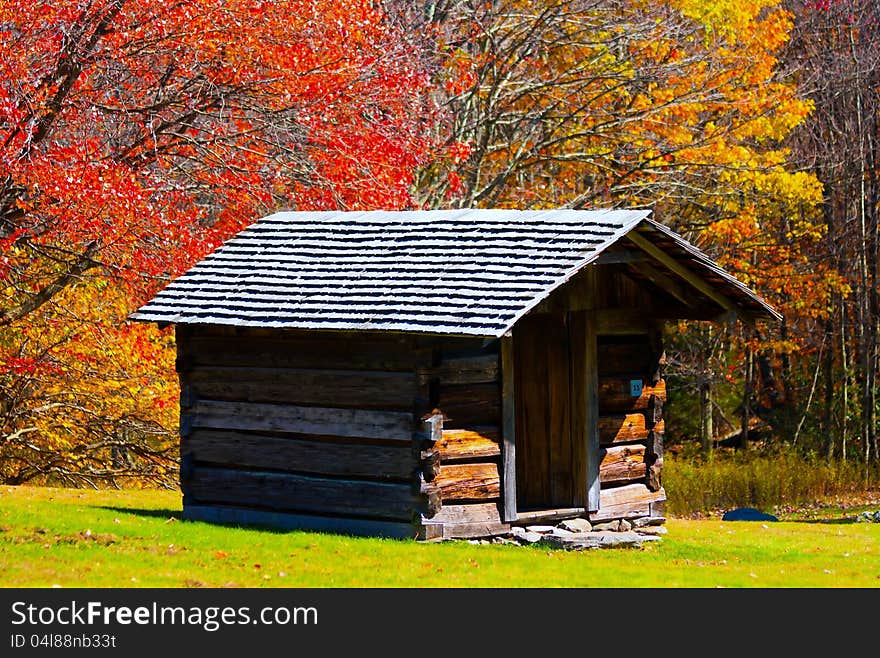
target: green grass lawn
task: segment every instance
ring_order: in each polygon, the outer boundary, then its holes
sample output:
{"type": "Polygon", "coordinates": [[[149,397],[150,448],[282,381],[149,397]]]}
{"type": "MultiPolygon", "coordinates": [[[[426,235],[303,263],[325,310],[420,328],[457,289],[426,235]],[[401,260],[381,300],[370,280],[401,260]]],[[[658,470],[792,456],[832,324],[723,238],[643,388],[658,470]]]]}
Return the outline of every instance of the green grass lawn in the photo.
{"type": "Polygon", "coordinates": [[[234,528],[179,520],[181,507],[179,492],[144,490],[102,491],[3,486],[0,490],[0,587],[318,587],[443,587],[756,588],[880,588],[880,524],[847,522],[863,509],[880,509],[880,503],[845,509],[811,509],[807,513],[787,512],[778,523],[722,522],[718,519],[669,519],[667,536],[642,548],[577,552],[501,545],[474,545],[463,541],[434,543],[356,538],[327,534],[234,528]]]}

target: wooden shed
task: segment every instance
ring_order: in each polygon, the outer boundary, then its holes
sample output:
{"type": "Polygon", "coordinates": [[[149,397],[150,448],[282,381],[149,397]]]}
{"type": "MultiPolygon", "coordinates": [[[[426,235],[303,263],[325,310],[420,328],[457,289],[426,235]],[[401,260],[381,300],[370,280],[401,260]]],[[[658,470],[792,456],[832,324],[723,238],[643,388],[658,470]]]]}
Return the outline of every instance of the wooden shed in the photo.
{"type": "Polygon", "coordinates": [[[660,329],[664,321],[681,318],[713,320],[736,315],[750,323],[781,318],[772,308],[693,246],[640,210],[591,211],[561,209],[542,211],[490,210],[329,212],[280,212],[256,221],[164,289],[132,318],[176,327],[180,387],[181,482],[184,518],[422,539],[485,536],[508,532],[511,525],[576,517],[596,521],[661,515],[665,496],[661,476],[666,392],[660,329]]]}

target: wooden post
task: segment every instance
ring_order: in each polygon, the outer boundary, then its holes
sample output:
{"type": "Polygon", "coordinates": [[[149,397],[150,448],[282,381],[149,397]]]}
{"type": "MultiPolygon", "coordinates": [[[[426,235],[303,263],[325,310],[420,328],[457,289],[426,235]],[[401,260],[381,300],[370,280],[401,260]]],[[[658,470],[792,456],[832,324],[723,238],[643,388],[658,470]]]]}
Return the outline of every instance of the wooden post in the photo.
{"type": "Polygon", "coordinates": [[[503,521],[508,522],[515,521],[517,517],[516,474],[515,447],[516,432],[515,423],[516,413],[514,381],[514,346],[512,334],[509,332],[501,338],[502,392],[502,437],[502,471],[501,476],[503,521]]]}
{"type": "Polygon", "coordinates": [[[599,467],[601,461],[599,431],[598,374],[598,366],[597,329],[595,310],[587,313],[585,329],[586,353],[585,365],[586,419],[587,493],[587,510],[591,512],[599,510],[600,502],[600,484],[599,467]]]}

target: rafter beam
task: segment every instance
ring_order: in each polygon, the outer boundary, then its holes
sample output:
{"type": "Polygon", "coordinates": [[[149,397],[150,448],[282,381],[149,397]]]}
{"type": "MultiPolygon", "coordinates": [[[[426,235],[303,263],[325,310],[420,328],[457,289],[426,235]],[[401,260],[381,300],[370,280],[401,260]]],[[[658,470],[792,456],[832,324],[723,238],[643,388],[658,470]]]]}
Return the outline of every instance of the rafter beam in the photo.
{"type": "Polygon", "coordinates": [[[692,287],[727,311],[734,312],[749,324],[754,324],[754,318],[749,314],[739,309],[735,303],[726,296],[715,289],[709,284],[636,231],[630,231],[625,237],[650,256],[682,279],[692,287]]]}
{"type": "Polygon", "coordinates": [[[689,308],[694,308],[694,299],[692,295],[688,296],[683,288],[675,281],[646,262],[641,262],[636,264],[631,264],[634,270],[646,278],[659,288],[673,297],[684,305],[689,308]]]}

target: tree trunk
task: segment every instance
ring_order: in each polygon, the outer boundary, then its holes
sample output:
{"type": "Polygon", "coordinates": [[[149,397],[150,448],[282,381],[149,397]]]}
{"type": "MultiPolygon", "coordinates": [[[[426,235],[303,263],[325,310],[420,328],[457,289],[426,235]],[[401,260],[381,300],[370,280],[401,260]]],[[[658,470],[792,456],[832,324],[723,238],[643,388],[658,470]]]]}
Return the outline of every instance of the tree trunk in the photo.
{"type": "MultiPolygon", "coordinates": [[[[834,439],[832,426],[834,393],[834,384],[833,369],[834,351],[833,347],[826,351],[823,365],[824,375],[824,391],[825,395],[823,419],[823,433],[826,461],[830,463],[833,459],[834,449],[834,439]]],[[[833,345],[833,318],[829,317],[825,324],[826,338],[828,339],[829,345],[833,345]]]]}
{"type": "Polygon", "coordinates": [[[700,437],[702,450],[708,457],[712,452],[714,435],[713,426],[713,417],[712,390],[711,383],[707,380],[701,383],[700,388],[699,404],[700,412],[700,437]]]}
{"type": "Polygon", "coordinates": [[[752,388],[753,366],[753,353],[751,349],[747,349],[746,356],[744,385],[742,407],[740,450],[747,451],[749,447],[749,422],[751,415],[751,402],[752,388]]]}

